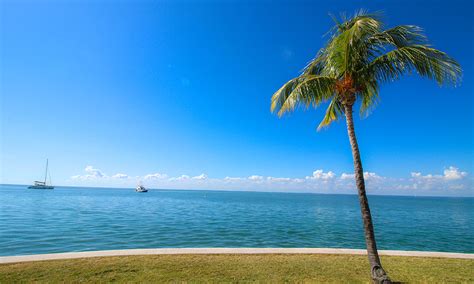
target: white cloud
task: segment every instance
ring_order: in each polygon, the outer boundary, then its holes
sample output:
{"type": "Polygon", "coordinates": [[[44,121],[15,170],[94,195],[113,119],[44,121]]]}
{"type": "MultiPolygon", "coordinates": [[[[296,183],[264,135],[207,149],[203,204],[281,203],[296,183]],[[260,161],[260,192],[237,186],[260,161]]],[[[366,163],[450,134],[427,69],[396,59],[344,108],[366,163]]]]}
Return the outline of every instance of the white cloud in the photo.
{"type": "Polygon", "coordinates": [[[148,174],[144,176],[144,179],[147,180],[164,179],[165,179],[169,176],[168,175],[160,173],[156,173],[152,174],[148,174]]]}
{"type": "Polygon", "coordinates": [[[454,185],[449,185],[448,188],[452,190],[461,190],[465,188],[466,187],[465,184],[452,184],[454,185]]]}
{"type": "Polygon", "coordinates": [[[409,187],[413,189],[432,190],[450,189],[451,190],[460,190],[465,189],[468,185],[472,187],[472,180],[467,180],[467,172],[461,171],[457,168],[453,166],[444,169],[443,174],[428,174],[424,175],[420,172],[412,172],[409,187]]]}
{"type": "Polygon", "coordinates": [[[241,181],[244,179],[240,177],[232,177],[226,176],[224,179],[224,181],[232,182],[241,181]]]}
{"type": "Polygon", "coordinates": [[[112,178],[125,179],[129,178],[130,177],[126,174],[120,173],[118,173],[114,175],[113,174],[112,178]]]}
{"type": "Polygon", "coordinates": [[[350,179],[354,179],[354,174],[352,174],[342,173],[340,178],[343,180],[350,179]]]}
{"type": "Polygon", "coordinates": [[[314,171],[312,176],[309,176],[305,178],[307,179],[311,179],[324,180],[328,180],[332,179],[336,176],[334,172],[330,171],[325,173],[322,169],[320,169],[315,171],[314,171]]]}
{"type": "Polygon", "coordinates": [[[273,177],[269,176],[268,178],[267,176],[267,180],[273,182],[287,182],[291,181],[291,178],[277,177],[273,177]]]}
{"type": "Polygon", "coordinates": [[[85,171],[85,172],[94,177],[104,177],[105,175],[101,170],[97,169],[92,166],[88,165],[90,166],[86,166],[85,171]]]}
{"type": "MultiPolygon", "coordinates": [[[[364,179],[367,180],[377,180],[382,179],[384,178],[380,176],[373,172],[364,172],[364,179]]],[[[340,177],[342,180],[346,180],[350,179],[351,180],[355,178],[355,176],[354,174],[342,173],[340,177]]]]}
{"type": "Polygon", "coordinates": [[[86,166],[84,170],[86,174],[82,175],[77,175],[71,176],[71,179],[76,180],[88,180],[101,179],[107,177],[107,175],[100,170],[95,168],[94,167],[89,165],[90,166],[86,166]]]}
{"type": "Polygon", "coordinates": [[[384,178],[380,176],[373,172],[364,172],[364,179],[369,180],[376,180],[384,178]]]}
{"type": "Polygon", "coordinates": [[[249,180],[254,181],[261,181],[265,178],[262,176],[256,175],[252,175],[248,177],[249,180]]]}
{"type": "Polygon", "coordinates": [[[449,168],[444,170],[444,178],[447,180],[456,180],[461,179],[466,176],[467,176],[467,172],[465,172],[459,171],[459,169],[455,167],[451,166],[449,168]]]}
{"type": "Polygon", "coordinates": [[[197,180],[206,180],[208,178],[207,175],[203,173],[203,174],[196,176],[192,177],[192,179],[197,180]]]}
{"type": "Polygon", "coordinates": [[[467,176],[467,172],[461,171],[457,168],[453,166],[451,166],[446,169],[444,169],[443,174],[444,175],[435,175],[431,174],[423,175],[419,172],[412,172],[411,175],[412,178],[429,180],[442,179],[449,181],[458,180],[459,180],[467,176]]]}
{"type": "Polygon", "coordinates": [[[189,180],[190,178],[190,176],[186,175],[180,175],[182,176],[170,178],[169,181],[182,181],[189,180]]]}
{"type": "Polygon", "coordinates": [[[416,178],[417,178],[421,177],[421,173],[419,172],[412,172],[411,175],[411,177],[416,178]]]}

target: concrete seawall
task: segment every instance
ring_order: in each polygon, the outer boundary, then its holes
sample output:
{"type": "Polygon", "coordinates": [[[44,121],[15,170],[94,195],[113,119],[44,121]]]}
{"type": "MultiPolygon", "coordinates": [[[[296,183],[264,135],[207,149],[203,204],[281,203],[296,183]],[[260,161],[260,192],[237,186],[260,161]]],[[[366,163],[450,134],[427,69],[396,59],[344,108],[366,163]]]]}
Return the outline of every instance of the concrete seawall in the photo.
{"type": "MultiPolygon", "coordinates": [[[[97,257],[122,256],[145,255],[161,255],[184,254],[339,254],[362,255],[366,255],[366,250],[360,249],[313,248],[160,248],[158,249],[139,249],[117,250],[92,251],[84,252],[75,252],[31,255],[13,256],[8,256],[0,257],[0,264],[23,262],[51,260],[70,259],[97,257]]],[[[412,251],[382,250],[378,252],[380,255],[399,256],[424,257],[454,258],[469,259],[474,259],[474,254],[459,253],[437,252],[412,251]]]]}

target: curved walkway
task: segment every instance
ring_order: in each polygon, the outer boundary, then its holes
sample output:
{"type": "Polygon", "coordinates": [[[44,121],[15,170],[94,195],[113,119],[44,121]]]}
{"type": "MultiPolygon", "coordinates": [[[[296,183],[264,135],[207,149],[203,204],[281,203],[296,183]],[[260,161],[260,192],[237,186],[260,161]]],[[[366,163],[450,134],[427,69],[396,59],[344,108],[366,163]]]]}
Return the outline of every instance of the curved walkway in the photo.
{"type": "MultiPolygon", "coordinates": [[[[113,250],[78,252],[44,254],[0,257],[0,264],[22,262],[49,260],[70,259],[96,257],[123,256],[142,255],[186,254],[342,254],[365,255],[367,250],[359,249],[316,248],[161,248],[159,249],[141,249],[113,250]]],[[[469,259],[474,259],[474,254],[459,253],[437,252],[413,251],[380,250],[379,255],[400,256],[427,257],[458,258],[469,259]]]]}

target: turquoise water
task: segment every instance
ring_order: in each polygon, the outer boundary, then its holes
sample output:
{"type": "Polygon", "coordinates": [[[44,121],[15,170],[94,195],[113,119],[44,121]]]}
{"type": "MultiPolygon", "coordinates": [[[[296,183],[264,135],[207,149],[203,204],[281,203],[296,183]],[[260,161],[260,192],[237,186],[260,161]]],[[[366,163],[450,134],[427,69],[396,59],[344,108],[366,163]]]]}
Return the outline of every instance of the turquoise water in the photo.
{"type": "MultiPolygon", "coordinates": [[[[153,190],[143,194],[136,193],[131,189],[58,188],[54,190],[35,190],[20,186],[0,185],[0,255],[15,255],[78,251],[139,248],[182,247],[314,247],[365,248],[357,197],[352,195],[334,195],[279,193],[153,190]]],[[[474,198],[452,198],[369,196],[375,223],[376,233],[380,249],[461,252],[474,253],[474,206],[474,198]]]]}

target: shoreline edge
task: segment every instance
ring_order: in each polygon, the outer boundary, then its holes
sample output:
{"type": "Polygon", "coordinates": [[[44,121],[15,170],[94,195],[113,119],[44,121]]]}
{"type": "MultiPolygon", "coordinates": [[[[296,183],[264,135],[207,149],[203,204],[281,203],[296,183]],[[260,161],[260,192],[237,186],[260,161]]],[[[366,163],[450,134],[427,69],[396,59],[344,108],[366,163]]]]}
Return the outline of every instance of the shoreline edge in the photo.
{"type": "MultiPolygon", "coordinates": [[[[211,254],[338,254],[361,255],[366,255],[367,251],[363,249],[324,248],[159,248],[157,249],[135,249],[113,250],[74,252],[29,255],[5,256],[0,256],[0,264],[52,260],[72,259],[98,257],[127,256],[150,255],[160,255],[211,254]]],[[[451,258],[466,259],[474,259],[474,254],[470,253],[435,252],[429,251],[412,251],[390,250],[379,250],[379,254],[385,256],[400,256],[423,257],[451,258]]]]}

